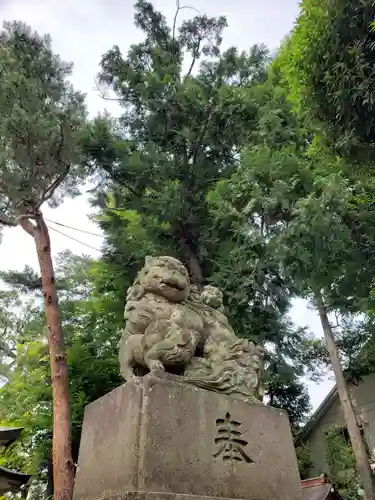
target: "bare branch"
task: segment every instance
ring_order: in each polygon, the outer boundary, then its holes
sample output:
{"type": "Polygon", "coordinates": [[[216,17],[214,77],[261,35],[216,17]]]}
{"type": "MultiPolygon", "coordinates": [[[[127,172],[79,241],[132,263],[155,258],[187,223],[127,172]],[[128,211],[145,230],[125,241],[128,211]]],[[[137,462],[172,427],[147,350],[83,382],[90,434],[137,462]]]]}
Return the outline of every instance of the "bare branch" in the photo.
{"type": "Polygon", "coordinates": [[[191,74],[195,65],[197,58],[200,46],[201,40],[199,40],[193,56],[192,61],[190,65],[189,69],[184,78],[184,81],[186,81],[189,77],[191,74]]]}
{"type": "Polygon", "coordinates": [[[95,81],[95,86],[99,94],[99,98],[100,97],[104,100],[113,101],[122,102],[123,99],[122,98],[110,97],[106,96],[102,90],[100,89],[98,81],[98,78],[97,78],[93,81],[95,81]]]}
{"type": "MultiPolygon", "coordinates": [[[[180,6],[180,1],[176,0],[176,11],[174,16],[172,32],[172,49],[175,39],[175,35],[177,19],[179,12],[184,9],[190,9],[196,11],[199,15],[201,14],[199,10],[194,7],[186,5],[187,6],[180,6]]],[[[194,56],[191,65],[187,74],[186,76],[185,74],[184,80],[186,80],[191,73],[195,64],[196,58],[196,56],[194,56]]],[[[199,50],[199,46],[200,42],[199,42],[197,50],[199,50]]]]}
{"type": "Polygon", "coordinates": [[[172,37],[172,45],[175,40],[175,31],[177,19],[179,13],[181,9],[179,0],[176,0],[176,10],[173,22],[172,37]]]}
{"type": "Polygon", "coordinates": [[[55,180],[45,191],[41,201],[39,203],[36,208],[39,209],[43,202],[47,201],[52,198],[56,190],[68,175],[70,170],[70,164],[65,165],[65,171],[60,174],[55,180]]]}
{"type": "Polygon", "coordinates": [[[179,0],[176,0],[176,10],[173,23],[172,36],[172,43],[175,39],[175,33],[177,18],[180,11],[184,9],[189,9],[193,10],[199,14],[197,15],[201,15],[201,12],[197,9],[194,7],[186,5],[187,6],[180,6],[180,4],[179,0]]]}
{"type": "MultiPolygon", "coordinates": [[[[38,211],[41,205],[46,201],[52,198],[56,190],[64,180],[69,173],[70,169],[70,164],[65,164],[65,168],[63,172],[54,180],[50,186],[46,188],[42,196],[40,201],[37,205],[35,210],[38,211]]],[[[56,154],[56,158],[57,162],[63,165],[64,163],[61,158],[64,145],[64,138],[63,125],[64,124],[60,123],[60,142],[56,154]]]]}
{"type": "MultiPolygon", "coordinates": [[[[29,234],[33,237],[34,237],[37,226],[32,223],[31,220],[36,220],[36,214],[30,213],[28,213],[24,214],[20,213],[17,216],[15,226],[19,225],[29,234]]],[[[21,207],[18,209],[21,210],[21,208],[25,209],[25,206],[21,207]]],[[[37,211],[37,209],[34,210],[37,211]]]]}

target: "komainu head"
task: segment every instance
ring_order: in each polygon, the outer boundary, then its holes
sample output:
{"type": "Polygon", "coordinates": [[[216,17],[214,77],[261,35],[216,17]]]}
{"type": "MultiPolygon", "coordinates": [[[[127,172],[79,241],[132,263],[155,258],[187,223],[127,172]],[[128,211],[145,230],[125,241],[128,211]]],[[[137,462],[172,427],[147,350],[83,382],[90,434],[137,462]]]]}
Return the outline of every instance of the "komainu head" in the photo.
{"type": "Polygon", "coordinates": [[[146,257],[145,265],[138,275],[137,281],[146,293],[153,293],[164,297],[172,302],[180,302],[188,297],[190,290],[190,282],[188,272],[185,266],[177,259],[167,256],[160,257],[146,257]]]}
{"type": "Polygon", "coordinates": [[[203,290],[201,296],[202,301],[207,305],[215,309],[222,311],[224,310],[223,301],[223,295],[220,289],[214,286],[210,285],[206,285],[203,290]]]}

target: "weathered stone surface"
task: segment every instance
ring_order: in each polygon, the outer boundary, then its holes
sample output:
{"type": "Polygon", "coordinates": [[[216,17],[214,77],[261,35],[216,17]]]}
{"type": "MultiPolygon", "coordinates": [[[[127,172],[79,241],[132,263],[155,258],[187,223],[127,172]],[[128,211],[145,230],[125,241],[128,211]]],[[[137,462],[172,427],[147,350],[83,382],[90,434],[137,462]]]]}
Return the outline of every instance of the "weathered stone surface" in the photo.
{"type": "Polygon", "coordinates": [[[211,391],[247,397],[249,401],[258,402],[261,396],[260,376],[262,365],[263,349],[244,339],[238,339],[230,325],[224,310],[222,292],[217,288],[210,285],[206,286],[200,291],[191,286],[187,269],[179,260],[171,257],[147,257],[145,265],[139,273],[133,285],[128,291],[125,312],[126,323],[119,347],[119,358],[121,371],[126,381],[137,375],[143,375],[150,371],[161,370],[182,375],[183,381],[211,391]]]}
{"type": "Polygon", "coordinates": [[[74,500],[125,499],[182,500],[182,496],[202,499],[208,498],[258,500],[297,500],[300,495],[300,482],[290,429],[286,415],[279,410],[259,404],[250,405],[245,402],[178,382],[178,377],[160,372],[156,372],[130,381],[87,407],[85,414],[74,496],[74,500]]]}
{"type": "Polygon", "coordinates": [[[145,265],[139,273],[133,285],[128,291],[125,312],[126,323],[120,343],[119,357],[121,372],[127,381],[137,374],[137,368],[149,370],[179,369],[181,373],[194,354],[199,340],[199,333],[203,327],[203,323],[198,313],[182,304],[190,294],[190,284],[187,270],[180,261],[171,257],[147,257],[145,265]]]}

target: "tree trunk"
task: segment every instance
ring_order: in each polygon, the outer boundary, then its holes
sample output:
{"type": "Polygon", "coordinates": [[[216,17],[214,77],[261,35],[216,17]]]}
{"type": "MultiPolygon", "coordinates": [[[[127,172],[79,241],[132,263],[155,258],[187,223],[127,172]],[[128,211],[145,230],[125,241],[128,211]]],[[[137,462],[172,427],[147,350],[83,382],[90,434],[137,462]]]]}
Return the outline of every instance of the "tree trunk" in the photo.
{"type": "Polygon", "coordinates": [[[375,477],[371,469],[365,445],[356,418],[343,372],[335,343],[334,336],[328,317],[327,310],[320,292],[315,292],[315,299],[319,314],[333,370],[335,376],[337,389],[347,428],[357,465],[357,467],[365,494],[367,500],[375,500],[375,477]]]}
{"type": "Polygon", "coordinates": [[[184,255],[184,262],[189,272],[192,284],[198,286],[198,288],[202,288],[204,279],[202,269],[198,258],[197,253],[194,248],[196,245],[193,244],[196,240],[192,232],[187,229],[182,222],[176,224],[177,225],[175,229],[176,233],[176,237],[178,238],[182,251],[184,255]]]}
{"type": "Polygon", "coordinates": [[[71,435],[69,401],[68,371],[65,347],[56,288],[48,228],[45,223],[42,214],[38,213],[35,226],[29,219],[20,221],[21,226],[34,237],[41,274],[45,314],[48,331],[48,339],[50,359],[53,400],[53,443],[52,448],[53,468],[54,500],[71,500],[73,492],[74,480],[74,475],[71,448],[71,435]]]}
{"type": "Polygon", "coordinates": [[[204,282],[203,273],[198,258],[196,254],[192,249],[188,242],[185,240],[184,236],[180,236],[180,242],[181,246],[185,254],[185,262],[189,272],[192,284],[196,285],[200,288],[203,287],[203,280],[204,282]]]}
{"type": "Polygon", "coordinates": [[[187,265],[191,278],[191,280],[193,284],[199,286],[197,287],[202,287],[204,279],[201,267],[197,257],[192,250],[188,247],[187,248],[187,265]]]}

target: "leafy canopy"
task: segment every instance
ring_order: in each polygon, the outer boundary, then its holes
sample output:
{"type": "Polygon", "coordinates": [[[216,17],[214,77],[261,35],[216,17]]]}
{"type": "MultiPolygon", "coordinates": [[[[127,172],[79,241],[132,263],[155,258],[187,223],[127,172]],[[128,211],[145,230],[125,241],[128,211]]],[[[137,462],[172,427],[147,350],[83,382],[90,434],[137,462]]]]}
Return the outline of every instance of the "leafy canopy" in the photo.
{"type": "Polygon", "coordinates": [[[276,66],[280,67],[290,90],[292,99],[300,116],[305,116],[317,126],[319,135],[327,140],[328,144],[351,159],[368,162],[374,159],[375,126],[375,65],[375,33],[374,28],[375,6],[373,0],[302,0],[301,11],[296,24],[289,38],[285,41],[277,59],[276,66]]]}
{"type": "Polygon", "coordinates": [[[35,212],[45,200],[56,204],[60,199],[63,192],[76,193],[76,182],[78,173],[77,136],[85,116],[85,112],[82,95],[74,91],[66,79],[71,71],[71,66],[61,61],[51,50],[51,39],[47,36],[41,37],[21,22],[4,23],[4,28],[0,35],[0,111],[2,117],[0,127],[0,223],[11,225],[17,224],[17,216],[35,212]]]}
{"type": "MultiPolygon", "coordinates": [[[[5,322],[3,317],[8,319],[6,335],[6,350],[0,344],[0,354],[5,362],[7,383],[0,388],[0,421],[6,425],[24,426],[23,439],[13,444],[2,458],[2,463],[8,467],[34,474],[36,479],[46,482],[48,474],[48,463],[51,451],[52,425],[52,397],[48,351],[44,328],[45,322],[41,302],[33,300],[30,304],[13,290],[0,315],[0,328],[5,322]],[[16,300],[19,300],[17,312],[12,312],[16,300]]],[[[96,294],[94,287],[96,272],[91,259],[85,256],[77,257],[66,251],[58,256],[56,270],[57,285],[61,288],[60,305],[67,349],[71,411],[73,459],[77,461],[84,407],[121,384],[117,358],[117,345],[123,320],[122,316],[117,322],[113,314],[112,297],[105,294],[96,294]]],[[[35,298],[35,289],[31,287],[31,297],[35,298]]],[[[19,287],[20,280],[18,275],[15,287],[19,287]]],[[[25,286],[29,283],[26,276],[25,286]]],[[[10,285],[11,276],[7,276],[10,285]]]]}
{"type": "Polygon", "coordinates": [[[374,262],[372,231],[375,214],[372,203],[366,202],[374,196],[373,184],[348,177],[346,165],[342,170],[342,160],[319,153],[318,157],[310,148],[304,151],[292,147],[276,150],[265,144],[243,152],[241,166],[231,178],[220,182],[210,196],[213,211],[222,222],[237,228],[252,242],[262,234],[266,237],[268,252],[273,257],[275,266],[279,266],[281,275],[290,278],[296,292],[308,295],[319,289],[323,289],[329,297],[331,307],[345,312],[364,310],[368,307],[373,276],[374,262]]]}
{"type": "Polygon", "coordinates": [[[273,401],[286,409],[292,399],[296,402],[294,421],[299,421],[308,409],[308,399],[297,379],[312,363],[318,348],[305,330],[295,329],[287,317],[290,304],[287,280],[283,280],[267,247],[264,235],[249,239],[244,232],[213,213],[209,196],[221,180],[230,179],[240,165],[240,152],[244,146],[268,143],[277,149],[286,142],[303,146],[307,133],[300,127],[291,111],[282,88],[267,79],[268,54],[264,47],[254,47],[245,53],[233,48],[220,52],[220,43],[225,20],[197,16],[185,22],[178,28],[168,26],[164,17],[147,2],[137,1],[135,15],[136,23],[143,31],[144,41],[131,47],[125,57],[116,46],[103,57],[99,81],[125,109],[120,120],[110,120],[105,115],[96,119],[88,129],[83,143],[90,165],[96,169],[103,187],[95,201],[101,208],[100,223],[106,237],[104,261],[97,265],[99,290],[113,295],[118,314],[122,314],[125,293],[148,254],[167,254],[176,256],[185,262],[195,283],[213,282],[223,290],[230,320],[238,334],[269,345],[267,364],[267,384],[273,401]],[[289,401],[285,393],[288,389],[293,389],[289,401]]]}
{"type": "Polygon", "coordinates": [[[90,164],[100,168],[105,177],[115,182],[115,204],[129,215],[134,210],[140,219],[140,224],[157,244],[172,247],[188,266],[195,281],[200,282],[210,264],[209,256],[214,243],[208,233],[211,223],[205,200],[205,194],[218,179],[225,177],[236,167],[238,149],[249,137],[257,116],[257,107],[253,99],[248,97],[248,90],[266,77],[267,52],[265,48],[255,46],[247,53],[232,48],[220,53],[221,34],[226,22],[224,18],[209,18],[200,15],[183,22],[179,28],[168,26],[164,17],[154,9],[150,3],[141,0],[136,3],[135,23],[144,33],[145,41],[131,47],[125,58],[116,46],[103,56],[100,80],[116,97],[125,110],[119,121],[109,121],[104,116],[95,120],[84,141],[90,164]],[[191,63],[186,71],[184,63],[189,57],[191,63]]]}

